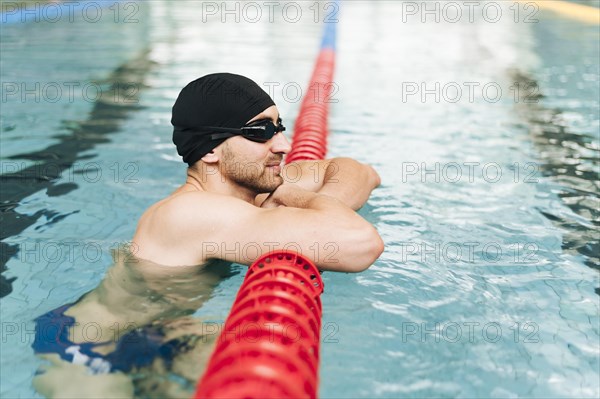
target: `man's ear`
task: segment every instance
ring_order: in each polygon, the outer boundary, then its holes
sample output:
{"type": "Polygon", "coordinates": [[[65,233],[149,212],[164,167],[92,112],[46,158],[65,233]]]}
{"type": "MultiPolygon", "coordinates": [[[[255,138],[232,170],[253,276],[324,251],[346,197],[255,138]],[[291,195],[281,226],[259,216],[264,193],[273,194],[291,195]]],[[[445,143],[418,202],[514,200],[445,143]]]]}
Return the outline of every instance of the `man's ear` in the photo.
{"type": "Polygon", "coordinates": [[[204,163],[209,164],[213,164],[219,161],[219,155],[213,148],[213,150],[203,156],[201,159],[204,163]]]}

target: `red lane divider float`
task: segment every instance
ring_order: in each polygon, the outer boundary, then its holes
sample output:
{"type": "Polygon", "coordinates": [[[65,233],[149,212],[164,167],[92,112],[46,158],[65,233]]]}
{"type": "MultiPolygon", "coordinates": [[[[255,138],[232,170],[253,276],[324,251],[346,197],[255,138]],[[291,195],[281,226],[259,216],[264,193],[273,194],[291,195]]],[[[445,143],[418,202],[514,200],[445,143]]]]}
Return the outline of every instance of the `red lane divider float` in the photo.
{"type": "Polygon", "coordinates": [[[334,87],[333,76],[335,64],[335,50],[330,47],[324,47],[320,52],[310,82],[308,91],[302,101],[298,118],[295,123],[292,149],[286,158],[286,163],[303,160],[319,160],[325,157],[327,150],[327,139],[328,131],[327,124],[330,100],[334,87]]]}
{"type": "Polygon", "coordinates": [[[228,318],[218,339],[216,346],[205,373],[197,387],[195,398],[316,398],[318,382],[319,346],[322,308],[319,295],[323,292],[323,283],[318,269],[310,260],[292,251],[275,251],[262,256],[251,265],[235,300],[228,318]]]}

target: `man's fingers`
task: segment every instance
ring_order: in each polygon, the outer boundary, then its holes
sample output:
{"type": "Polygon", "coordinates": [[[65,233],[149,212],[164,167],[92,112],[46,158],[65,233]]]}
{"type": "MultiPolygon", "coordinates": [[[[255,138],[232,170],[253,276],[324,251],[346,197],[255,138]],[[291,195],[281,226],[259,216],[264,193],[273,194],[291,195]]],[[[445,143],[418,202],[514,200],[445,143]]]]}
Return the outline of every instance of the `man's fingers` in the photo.
{"type": "Polygon", "coordinates": [[[266,199],[261,206],[261,208],[275,208],[282,205],[281,204],[281,203],[271,198],[266,199]]]}

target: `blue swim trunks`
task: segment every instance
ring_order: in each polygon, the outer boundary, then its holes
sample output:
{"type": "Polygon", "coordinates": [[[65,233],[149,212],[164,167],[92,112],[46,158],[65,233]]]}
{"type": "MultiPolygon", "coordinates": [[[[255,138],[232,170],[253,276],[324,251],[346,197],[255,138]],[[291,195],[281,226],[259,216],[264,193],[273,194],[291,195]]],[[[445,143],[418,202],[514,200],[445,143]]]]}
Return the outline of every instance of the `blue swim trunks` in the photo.
{"type": "Polygon", "coordinates": [[[66,304],[35,319],[35,337],[32,347],[36,354],[47,354],[52,353],[59,354],[61,358],[71,363],[85,365],[95,374],[101,374],[119,371],[126,372],[144,367],[150,366],[155,358],[162,358],[167,368],[171,368],[172,361],[177,353],[184,352],[189,348],[186,341],[179,338],[165,341],[164,328],[160,326],[150,325],[135,329],[121,336],[116,343],[116,350],[106,355],[99,354],[93,349],[113,342],[73,343],[69,338],[69,328],[75,324],[75,318],[63,314],[74,304],[66,304]]]}

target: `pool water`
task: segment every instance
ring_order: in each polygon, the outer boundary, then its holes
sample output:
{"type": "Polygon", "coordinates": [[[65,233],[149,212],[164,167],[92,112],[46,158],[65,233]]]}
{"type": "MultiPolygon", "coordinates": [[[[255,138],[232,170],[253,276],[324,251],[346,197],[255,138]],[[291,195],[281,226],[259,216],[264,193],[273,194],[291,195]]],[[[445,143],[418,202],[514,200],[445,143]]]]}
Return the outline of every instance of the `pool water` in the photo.
{"type": "MultiPolygon", "coordinates": [[[[387,248],[371,268],[360,274],[325,273],[319,396],[324,398],[421,397],[599,397],[599,389],[598,171],[600,82],[598,28],[539,10],[534,23],[516,22],[508,1],[502,4],[505,16],[493,24],[476,13],[473,21],[425,21],[403,14],[402,2],[343,2],[339,18],[334,101],[331,105],[329,156],[349,156],[374,165],[383,182],[359,213],[377,227],[387,248]]],[[[223,22],[217,16],[203,19],[200,3],[153,1],[123,11],[115,23],[114,13],[94,24],[85,19],[2,24],[0,66],[3,93],[1,127],[3,247],[1,397],[41,397],[31,384],[37,369],[47,363],[32,352],[34,319],[101,286],[116,269],[111,252],[132,238],[140,213],[183,183],[186,171],[171,142],[170,111],[179,90],[188,82],[204,74],[223,70],[248,76],[271,91],[286,125],[292,126],[300,105],[296,88],[306,89],[324,24],[314,22],[314,3],[302,1],[303,17],[293,24],[276,13],[274,20],[223,22]],[[33,88],[38,81],[48,92],[21,96],[23,86],[33,88]],[[66,95],[69,82],[79,83],[71,99],[66,95]],[[124,13],[134,10],[137,22],[125,21],[124,13]],[[64,92],[55,102],[53,95],[57,84],[64,92]]],[[[232,265],[192,313],[197,320],[223,321],[244,275],[244,266],[232,265]]],[[[129,293],[143,305],[153,287],[145,280],[129,293]]],[[[188,394],[194,388],[172,371],[168,382],[188,394]]]]}

